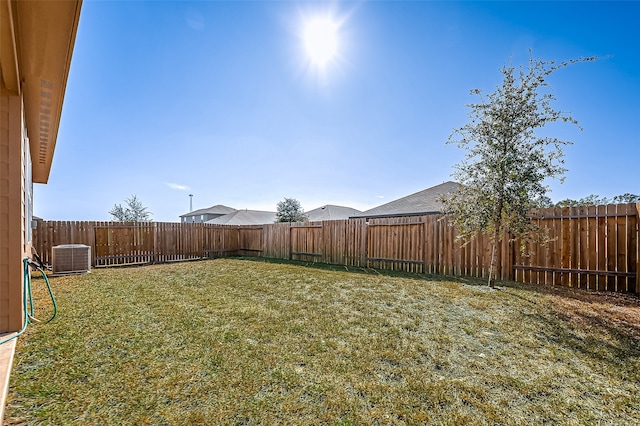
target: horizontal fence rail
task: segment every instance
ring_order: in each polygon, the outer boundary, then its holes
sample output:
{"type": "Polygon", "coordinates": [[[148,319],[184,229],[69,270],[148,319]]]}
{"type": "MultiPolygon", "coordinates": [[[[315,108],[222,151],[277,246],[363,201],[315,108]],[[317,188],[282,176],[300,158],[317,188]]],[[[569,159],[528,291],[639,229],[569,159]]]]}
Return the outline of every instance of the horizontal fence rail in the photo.
{"type": "MultiPolygon", "coordinates": [[[[488,277],[491,258],[491,244],[487,235],[480,235],[466,243],[458,240],[456,230],[442,214],[391,218],[339,220],[303,223],[283,223],[243,226],[196,223],[144,223],[39,221],[33,236],[34,246],[46,264],[51,262],[51,247],[63,244],[83,244],[91,246],[92,265],[96,267],[159,263],[216,257],[243,256],[275,258],[421,273],[479,277],[488,277]]],[[[498,263],[497,274],[500,279],[537,284],[563,285],[587,289],[638,293],[637,274],[639,263],[638,206],[634,204],[531,210],[531,220],[545,232],[549,240],[546,244],[515,241],[506,234],[497,248],[498,263]]]]}

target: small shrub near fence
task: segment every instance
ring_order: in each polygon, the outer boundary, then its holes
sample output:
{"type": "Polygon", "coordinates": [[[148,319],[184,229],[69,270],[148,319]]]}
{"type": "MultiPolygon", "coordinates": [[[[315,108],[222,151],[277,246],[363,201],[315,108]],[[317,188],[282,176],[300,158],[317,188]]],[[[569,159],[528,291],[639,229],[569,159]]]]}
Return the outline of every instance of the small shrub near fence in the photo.
{"type": "MultiPolygon", "coordinates": [[[[92,247],[92,263],[94,267],[165,262],[238,255],[300,260],[360,267],[463,276],[486,277],[489,270],[491,251],[489,239],[482,235],[466,245],[456,241],[456,231],[442,215],[421,216],[365,220],[359,219],[301,223],[279,223],[249,226],[217,225],[212,224],[81,222],[40,221],[34,232],[34,246],[46,263],[51,263],[51,247],[62,244],[85,244],[92,247]]],[[[499,261],[498,276],[502,279],[529,283],[562,285],[589,289],[638,293],[637,272],[639,263],[638,208],[635,204],[543,209],[532,211],[532,220],[548,231],[553,240],[548,245],[526,244],[524,253],[519,252],[520,243],[505,236],[498,250],[499,261]]]]}

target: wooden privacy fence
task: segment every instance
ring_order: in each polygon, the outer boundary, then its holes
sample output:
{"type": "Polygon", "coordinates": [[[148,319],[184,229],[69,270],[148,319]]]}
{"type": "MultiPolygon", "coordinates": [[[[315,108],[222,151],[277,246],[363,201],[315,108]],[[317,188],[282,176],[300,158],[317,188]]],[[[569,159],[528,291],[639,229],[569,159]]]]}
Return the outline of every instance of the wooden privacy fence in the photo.
{"type": "Polygon", "coordinates": [[[638,229],[638,204],[611,205],[545,209],[532,211],[532,221],[542,228],[548,231],[551,241],[547,244],[526,244],[524,254],[519,250],[515,251],[514,280],[521,282],[571,286],[587,289],[640,293],[637,281],[637,274],[639,267],[640,243],[638,229]]]}
{"type": "MultiPolygon", "coordinates": [[[[92,247],[92,266],[105,266],[164,262],[239,255],[300,260],[360,267],[487,278],[491,259],[490,239],[483,234],[465,245],[456,240],[456,231],[441,214],[409,217],[341,220],[301,223],[281,223],[247,226],[165,223],[61,222],[40,221],[34,232],[34,245],[46,263],[51,263],[51,247],[61,244],[85,244],[92,247]]],[[[506,234],[497,250],[499,278],[531,283],[561,285],[600,290],[638,292],[637,273],[639,264],[638,207],[634,204],[591,207],[539,209],[531,212],[532,220],[547,232],[551,240],[547,245],[527,243],[522,254],[519,241],[512,241],[506,234]]]]}
{"type": "Polygon", "coordinates": [[[52,264],[51,247],[63,244],[83,244],[91,247],[91,262],[93,267],[156,263],[238,255],[238,230],[236,226],[222,225],[166,223],[158,222],[139,223],[70,221],[39,221],[33,235],[33,245],[45,263],[52,264]]]}

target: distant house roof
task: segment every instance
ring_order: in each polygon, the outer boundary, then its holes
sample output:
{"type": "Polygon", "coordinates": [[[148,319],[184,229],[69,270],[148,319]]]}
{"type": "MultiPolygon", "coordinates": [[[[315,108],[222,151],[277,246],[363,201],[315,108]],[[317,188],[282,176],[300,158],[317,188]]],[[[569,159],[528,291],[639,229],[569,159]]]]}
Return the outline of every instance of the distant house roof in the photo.
{"type": "Polygon", "coordinates": [[[208,221],[205,223],[216,224],[243,225],[256,225],[274,223],[276,219],[276,212],[249,210],[237,210],[232,212],[208,221]]]}
{"type": "Polygon", "coordinates": [[[333,205],[326,205],[306,212],[309,221],[337,220],[346,219],[357,214],[361,213],[359,210],[349,207],[333,205]]]}
{"type": "Polygon", "coordinates": [[[434,186],[401,198],[352,216],[350,217],[364,217],[368,218],[381,217],[408,216],[438,213],[442,210],[442,205],[438,200],[441,195],[450,193],[457,192],[461,185],[458,183],[450,181],[434,186]]]}
{"type": "Polygon", "coordinates": [[[214,206],[197,210],[181,215],[179,217],[187,217],[201,215],[211,214],[215,214],[222,215],[234,212],[236,209],[227,206],[221,205],[214,205],[214,206]]]}

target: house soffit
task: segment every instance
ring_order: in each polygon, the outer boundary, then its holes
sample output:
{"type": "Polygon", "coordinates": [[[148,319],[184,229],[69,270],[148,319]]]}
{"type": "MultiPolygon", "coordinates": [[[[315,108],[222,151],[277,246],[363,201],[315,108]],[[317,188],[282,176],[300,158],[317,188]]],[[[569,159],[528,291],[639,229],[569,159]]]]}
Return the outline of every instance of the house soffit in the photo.
{"type": "Polygon", "coordinates": [[[8,5],[12,14],[15,43],[17,50],[18,67],[24,104],[25,124],[30,142],[33,176],[33,181],[37,183],[47,183],[56,143],[68,75],[79,19],[82,0],[60,1],[30,1],[0,0],[5,9],[8,5]]]}

